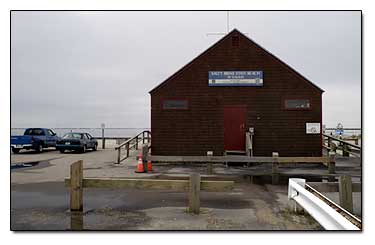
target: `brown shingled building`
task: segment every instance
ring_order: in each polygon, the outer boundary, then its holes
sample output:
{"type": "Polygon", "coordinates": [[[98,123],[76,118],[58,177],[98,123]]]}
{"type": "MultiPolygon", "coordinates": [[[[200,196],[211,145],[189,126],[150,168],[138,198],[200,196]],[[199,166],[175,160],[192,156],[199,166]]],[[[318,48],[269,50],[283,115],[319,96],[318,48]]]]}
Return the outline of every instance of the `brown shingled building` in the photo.
{"type": "Polygon", "coordinates": [[[151,97],[151,115],[152,155],[172,155],[176,156],[191,155],[206,155],[208,151],[213,151],[213,155],[224,155],[224,153],[245,153],[245,131],[253,131],[252,146],[253,156],[271,156],[273,152],[278,152],[280,156],[322,156],[322,90],[289,66],[235,29],[166,80],[150,91],[151,97]]]}

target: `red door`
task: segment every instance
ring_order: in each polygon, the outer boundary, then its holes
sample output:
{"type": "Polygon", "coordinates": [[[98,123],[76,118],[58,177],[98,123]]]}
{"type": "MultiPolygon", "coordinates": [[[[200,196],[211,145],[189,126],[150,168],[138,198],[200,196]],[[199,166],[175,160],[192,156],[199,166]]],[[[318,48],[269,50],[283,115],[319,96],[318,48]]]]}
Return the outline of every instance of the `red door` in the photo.
{"type": "Polygon", "coordinates": [[[224,106],[224,144],[225,150],[240,151],[245,151],[245,127],[246,117],[247,111],[245,106],[224,106]]]}

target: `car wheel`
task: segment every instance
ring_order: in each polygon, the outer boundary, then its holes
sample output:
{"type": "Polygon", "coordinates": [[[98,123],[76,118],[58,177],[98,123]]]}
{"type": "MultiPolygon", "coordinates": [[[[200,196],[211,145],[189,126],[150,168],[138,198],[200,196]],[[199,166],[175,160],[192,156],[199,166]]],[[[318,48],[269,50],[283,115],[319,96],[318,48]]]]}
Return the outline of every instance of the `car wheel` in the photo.
{"type": "Polygon", "coordinates": [[[86,146],[85,144],[82,148],[81,152],[84,153],[86,152],[86,146]]]}
{"type": "Polygon", "coordinates": [[[20,149],[17,149],[12,147],[12,152],[16,154],[19,153],[20,149]]]}
{"type": "Polygon", "coordinates": [[[60,151],[59,149],[60,153],[64,153],[65,151],[65,149],[60,149],[60,151]]]}
{"type": "Polygon", "coordinates": [[[94,144],[93,151],[97,151],[97,144],[94,144]]]}
{"type": "Polygon", "coordinates": [[[41,144],[40,143],[37,147],[36,151],[40,153],[41,152],[43,151],[43,145],[41,144]]]}

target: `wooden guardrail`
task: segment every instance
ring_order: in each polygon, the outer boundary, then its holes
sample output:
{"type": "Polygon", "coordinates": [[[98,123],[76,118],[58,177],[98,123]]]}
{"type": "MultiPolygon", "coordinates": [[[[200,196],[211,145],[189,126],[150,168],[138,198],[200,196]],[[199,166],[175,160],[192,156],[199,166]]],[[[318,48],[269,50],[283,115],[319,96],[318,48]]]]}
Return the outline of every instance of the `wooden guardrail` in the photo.
{"type": "Polygon", "coordinates": [[[83,188],[132,188],[144,190],[171,190],[176,191],[189,192],[189,210],[195,214],[199,214],[200,204],[200,191],[219,192],[232,190],[234,185],[234,181],[210,181],[206,180],[202,181],[199,173],[192,173],[189,180],[171,180],[149,179],[140,179],[118,178],[114,179],[108,178],[83,178],[83,161],[81,160],[70,165],[70,178],[65,178],[65,186],[70,188],[70,207],[71,211],[83,211],[83,188]]]}
{"type": "Polygon", "coordinates": [[[129,153],[130,149],[134,147],[138,151],[139,143],[141,140],[143,145],[145,142],[150,143],[151,139],[151,132],[147,130],[144,130],[144,131],[129,139],[119,145],[115,147],[115,149],[117,152],[117,162],[115,163],[119,164],[124,160],[129,157],[129,153]],[[124,148],[125,151],[126,149],[126,153],[124,157],[121,157],[121,150],[124,148]]]}
{"type": "Polygon", "coordinates": [[[345,156],[350,156],[350,154],[357,155],[355,156],[360,156],[361,150],[361,146],[347,142],[345,139],[340,139],[331,135],[323,134],[323,147],[330,151],[336,152],[336,149],[338,149],[342,150],[342,155],[345,156]],[[334,141],[339,143],[339,145],[338,146],[334,145],[334,147],[332,144],[334,141]]]}
{"type": "Polygon", "coordinates": [[[328,170],[328,174],[331,175],[335,174],[335,152],[330,152],[328,158],[327,156],[319,157],[279,157],[279,153],[274,152],[272,157],[261,157],[241,156],[235,155],[213,156],[165,156],[149,155],[146,150],[144,150],[142,159],[144,164],[148,161],[156,162],[173,163],[207,163],[207,171],[209,174],[212,173],[212,163],[227,163],[231,162],[252,163],[272,163],[272,181],[275,185],[279,180],[279,165],[294,163],[292,164],[305,163],[314,163],[326,165],[328,170]]]}

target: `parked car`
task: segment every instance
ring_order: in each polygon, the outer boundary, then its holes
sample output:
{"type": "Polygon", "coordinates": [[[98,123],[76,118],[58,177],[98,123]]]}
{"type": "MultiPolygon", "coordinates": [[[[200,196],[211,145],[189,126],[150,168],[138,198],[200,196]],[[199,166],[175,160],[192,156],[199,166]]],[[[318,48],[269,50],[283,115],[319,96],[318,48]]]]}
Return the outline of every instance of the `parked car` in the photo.
{"type": "Polygon", "coordinates": [[[20,150],[24,149],[28,150],[33,149],[38,152],[42,152],[43,148],[52,147],[56,147],[56,143],[59,138],[56,133],[52,130],[47,128],[29,128],[25,130],[24,135],[20,136],[11,136],[11,148],[13,153],[19,153],[20,150]]]}
{"type": "Polygon", "coordinates": [[[57,140],[56,149],[63,153],[67,150],[72,150],[79,151],[83,153],[88,149],[92,149],[94,151],[98,150],[97,149],[98,143],[96,139],[95,139],[88,133],[71,132],[66,134],[58,141],[57,140]]]}

